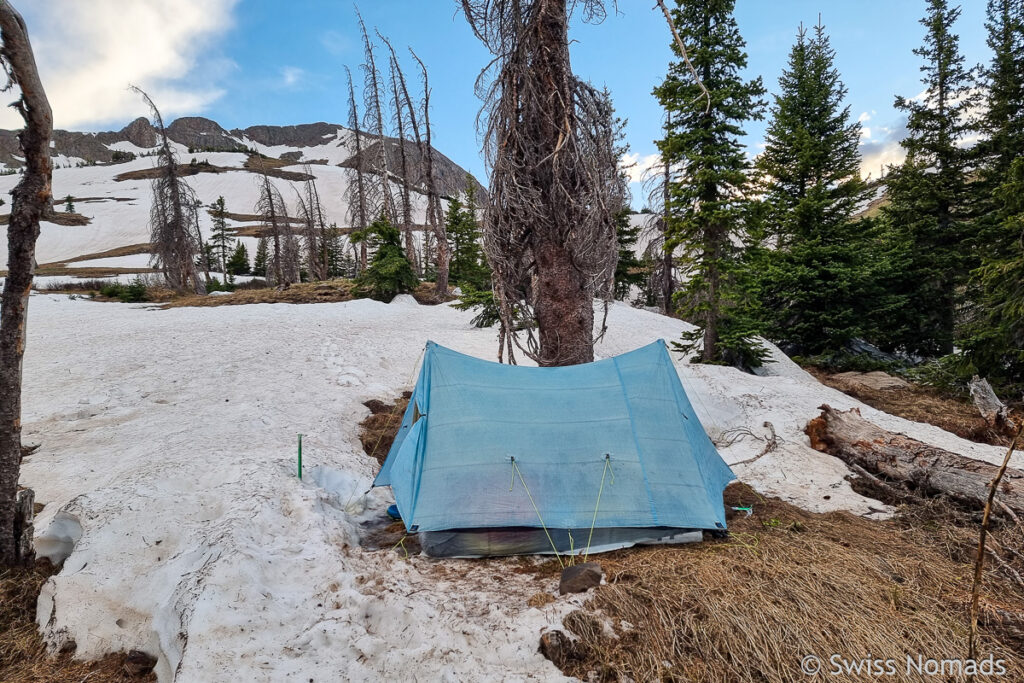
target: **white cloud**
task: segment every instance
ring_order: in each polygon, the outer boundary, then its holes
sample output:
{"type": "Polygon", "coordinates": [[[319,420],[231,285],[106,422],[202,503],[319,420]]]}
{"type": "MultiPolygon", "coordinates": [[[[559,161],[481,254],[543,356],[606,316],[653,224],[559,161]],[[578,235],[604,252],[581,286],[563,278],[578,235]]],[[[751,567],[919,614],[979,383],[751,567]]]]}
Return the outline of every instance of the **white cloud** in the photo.
{"type": "Polygon", "coordinates": [[[349,52],[352,48],[353,44],[350,38],[335,30],[329,30],[320,35],[320,42],[326,51],[335,56],[342,56],[349,52]]]}
{"type": "Polygon", "coordinates": [[[866,111],[860,114],[858,118],[858,122],[863,124],[871,120],[874,110],[870,113],[866,111]]]}
{"type": "Polygon", "coordinates": [[[637,153],[628,153],[622,156],[621,168],[625,171],[631,183],[642,182],[645,178],[647,172],[661,164],[661,158],[660,154],[649,154],[642,157],[637,153]]]}
{"type": "Polygon", "coordinates": [[[293,87],[300,83],[306,73],[302,68],[291,66],[285,66],[280,69],[281,77],[281,84],[287,88],[293,87]]]}
{"type": "MultiPolygon", "coordinates": [[[[234,65],[227,60],[203,57],[211,44],[231,26],[233,11],[239,0],[42,0],[24,9],[41,76],[54,113],[55,127],[73,129],[124,121],[149,113],[138,97],[126,89],[130,83],[146,89],[157,103],[165,117],[200,111],[223,94],[217,79],[234,65]],[[182,81],[192,75],[189,83],[182,81]]],[[[16,128],[22,125],[20,117],[9,108],[0,112],[0,128],[16,128]]]]}

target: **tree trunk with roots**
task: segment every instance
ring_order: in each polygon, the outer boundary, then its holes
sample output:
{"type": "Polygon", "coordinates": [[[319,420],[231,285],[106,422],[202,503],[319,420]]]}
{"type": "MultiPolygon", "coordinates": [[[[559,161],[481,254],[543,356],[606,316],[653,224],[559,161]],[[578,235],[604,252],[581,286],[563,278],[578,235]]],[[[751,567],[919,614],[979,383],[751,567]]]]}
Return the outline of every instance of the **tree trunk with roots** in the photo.
{"type": "MultiPolygon", "coordinates": [[[[485,149],[491,173],[491,199],[484,222],[485,249],[492,267],[495,298],[500,311],[505,344],[511,339],[525,354],[543,366],[571,365],[593,361],[595,295],[609,299],[618,253],[614,215],[623,202],[626,185],[618,170],[614,113],[608,96],[574,77],[570,66],[568,28],[570,14],[566,0],[462,0],[463,10],[474,31],[495,56],[494,79],[485,98],[485,149]],[[523,331],[528,337],[524,346],[518,339],[523,331]]],[[[571,5],[583,9],[585,19],[602,19],[605,11],[600,0],[587,0],[571,5]]]]}
{"type": "MultiPolygon", "coordinates": [[[[31,509],[18,514],[18,484],[22,454],[21,441],[21,405],[22,371],[26,339],[27,308],[35,267],[35,248],[40,230],[40,218],[52,203],[50,142],[52,134],[52,113],[36,67],[34,56],[23,19],[8,1],[0,2],[0,60],[11,82],[21,88],[21,97],[15,107],[25,121],[25,127],[19,136],[20,147],[25,159],[25,171],[12,193],[11,215],[8,224],[8,272],[0,301],[0,567],[31,563],[33,556],[30,535],[26,544],[26,532],[30,533],[31,509]]],[[[26,494],[22,499],[29,500],[32,495],[26,494]]]]}

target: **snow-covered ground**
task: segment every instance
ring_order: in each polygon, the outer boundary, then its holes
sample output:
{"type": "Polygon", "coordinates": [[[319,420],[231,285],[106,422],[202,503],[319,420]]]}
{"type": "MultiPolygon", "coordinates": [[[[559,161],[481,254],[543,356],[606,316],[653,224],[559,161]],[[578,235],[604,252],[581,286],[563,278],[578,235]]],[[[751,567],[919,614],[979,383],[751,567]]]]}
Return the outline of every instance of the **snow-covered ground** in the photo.
{"type": "MultiPolygon", "coordinates": [[[[74,196],[74,210],[92,220],[86,226],[63,226],[43,220],[36,257],[40,264],[60,262],[81,256],[97,254],[121,247],[148,243],[150,238],[148,223],[152,201],[150,180],[115,180],[119,174],[153,168],[156,158],[149,156],[118,164],[55,168],[53,175],[53,191],[57,211],[65,210],[64,197],[74,196]]],[[[185,178],[201,202],[206,206],[224,196],[229,213],[252,214],[259,195],[258,175],[241,169],[248,158],[246,154],[225,152],[189,154],[186,149],[179,147],[179,163],[187,164],[192,160],[234,170],[217,173],[201,173],[185,178]]],[[[339,131],[339,139],[325,139],[323,146],[301,148],[307,159],[327,159],[330,164],[309,164],[309,171],[315,176],[327,224],[348,225],[348,205],[345,194],[348,183],[347,170],[335,165],[349,156],[347,138],[339,131]]],[[[272,177],[288,206],[290,215],[298,215],[296,189],[301,190],[301,184],[272,177]]],[[[413,222],[425,223],[426,200],[423,195],[412,193],[413,222]]],[[[0,176],[0,197],[8,193],[22,176],[16,174],[0,176]]],[[[206,239],[211,235],[212,219],[206,211],[200,211],[200,229],[206,239]]],[[[248,142],[274,156],[296,149],[284,147],[265,147],[248,142]]],[[[7,268],[6,244],[4,240],[0,245],[0,270],[7,268]]],[[[255,252],[257,239],[241,238],[252,257],[255,252]]],[[[251,226],[258,221],[227,220],[229,227],[251,226]]],[[[305,172],[305,165],[300,163],[284,167],[288,172],[305,172]]],[[[392,183],[393,192],[398,195],[398,187],[392,183]]],[[[113,266],[105,260],[100,265],[113,266]]]]}
{"type": "MultiPolygon", "coordinates": [[[[473,562],[409,557],[359,548],[356,529],[367,517],[378,516],[390,500],[387,490],[367,491],[376,467],[358,443],[358,424],[368,413],[363,400],[392,397],[412,385],[423,346],[428,339],[475,356],[495,358],[495,331],[471,328],[471,314],[445,306],[421,307],[407,296],[387,305],[367,300],[317,305],[258,305],[164,310],[38,294],[31,297],[24,405],[26,440],[43,444],[23,465],[23,480],[46,505],[36,523],[42,551],[74,550],[40,596],[38,620],[51,645],[74,639],[79,657],[138,647],[158,655],[160,681],[363,681],[562,680],[557,670],[537,652],[538,637],[586,598],[564,597],[542,609],[526,606],[531,594],[555,591],[557,581],[509,571],[513,561],[473,562]],[[305,479],[295,478],[296,436],[304,433],[305,479]]],[[[780,355],[765,376],[751,376],[730,368],[676,364],[685,387],[711,436],[724,444],[742,427],[762,435],[769,420],[783,441],[779,450],[735,470],[740,479],[810,510],[848,509],[860,514],[882,506],[851,491],[841,462],[810,450],[802,430],[823,402],[843,409],[860,403],[821,384],[780,355]]],[[[605,358],[659,339],[678,339],[685,323],[616,304],[598,353],[605,358]]],[[[880,425],[969,456],[996,461],[1002,450],[965,441],[931,426],[913,423],[860,406],[864,415],[880,425]]],[[[734,464],[758,454],[764,443],[748,437],[720,450],[734,464]]]]}

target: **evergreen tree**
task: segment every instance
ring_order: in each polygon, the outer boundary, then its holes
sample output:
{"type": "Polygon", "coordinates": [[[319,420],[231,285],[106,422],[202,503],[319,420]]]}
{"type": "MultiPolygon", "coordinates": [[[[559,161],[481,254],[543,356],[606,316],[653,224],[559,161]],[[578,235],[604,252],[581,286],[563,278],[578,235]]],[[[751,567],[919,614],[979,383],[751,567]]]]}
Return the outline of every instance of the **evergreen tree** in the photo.
{"type": "Polygon", "coordinates": [[[928,0],[928,13],[921,21],[927,30],[924,45],[913,52],[925,61],[921,68],[926,89],[922,99],[897,97],[895,106],[908,114],[908,135],[901,143],[908,153],[905,162],[889,174],[889,203],[885,210],[893,227],[900,232],[907,249],[907,261],[902,286],[908,295],[903,317],[906,323],[906,334],[896,342],[908,351],[929,355],[945,355],[953,350],[957,288],[963,285],[970,269],[975,265],[966,244],[970,237],[967,216],[967,153],[959,145],[969,130],[969,110],[977,102],[972,93],[972,80],[959,49],[959,37],[951,31],[960,13],[960,8],[949,9],[947,0],[928,0]]]}
{"type": "Polygon", "coordinates": [[[344,261],[346,256],[341,237],[341,232],[336,223],[332,223],[324,232],[323,243],[323,247],[326,251],[327,271],[328,278],[345,277],[347,273],[344,261]]]}
{"type": "MultiPolygon", "coordinates": [[[[689,279],[676,296],[683,316],[698,326],[698,331],[684,336],[684,350],[699,350],[703,362],[723,362],[751,366],[759,365],[765,353],[752,337],[758,332],[742,310],[750,298],[741,281],[742,254],[731,239],[742,230],[743,198],[749,184],[749,166],[741,139],[743,121],[762,118],[764,91],[760,78],[745,81],[740,74],[747,66],[745,46],[733,15],[735,0],[676,0],[677,8],[672,13],[675,27],[690,53],[690,60],[710,97],[706,97],[681,60],[673,63],[663,84],[654,93],[670,115],[665,138],[657,143],[667,163],[687,169],[670,183],[670,219],[666,226],[666,251],[682,247],[681,264],[689,279]]],[[[675,43],[672,49],[681,57],[675,43]]]]}
{"type": "Polygon", "coordinates": [[[216,201],[208,207],[213,220],[213,226],[210,241],[213,251],[213,262],[220,265],[222,273],[226,273],[228,260],[231,256],[233,239],[227,225],[227,214],[224,196],[220,196],[216,201]]]}
{"type": "Polygon", "coordinates": [[[630,220],[631,211],[625,206],[616,216],[616,231],[619,248],[619,254],[614,277],[614,297],[619,300],[627,300],[633,287],[643,288],[648,279],[648,271],[651,266],[636,256],[635,248],[639,239],[640,225],[633,227],[630,220]]]}
{"type": "Polygon", "coordinates": [[[65,213],[75,213],[75,208],[72,195],[68,194],[65,198],[65,213]]]}
{"type": "Polygon", "coordinates": [[[253,263],[253,274],[260,277],[267,277],[267,273],[269,262],[269,248],[267,238],[263,237],[259,239],[256,252],[253,263]]]}
{"type": "Polygon", "coordinates": [[[369,240],[376,242],[377,248],[366,270],[356,278],[356,291],[380,300],[389,302],[395,295],[408,292],[415,288],[418,282],[412,267],[402,247],[400,231],[383,215],[364,230],[352,233],[352,241],[359,242],[369,240]]]}
{"type": "Polygon", "coordinates": [[[1024,389],[1024,157],[1017,159],[1011,167],[1008,178],[997,194],[997,198],[1003,205],[999,212],[1000,242],[1007,245],[1002,253],[988,257],[976,274],[982,292],[978,316],[969,327],[970,334],[964,343],[968,359],[978,371],[1009,395],[1019,395],[1024,389]]]}
{"type": "Polygon", "coordinates": [[[780,82],[780,92],[775,98],[764,153],[757,159],[764,195],[766,240],[774,247],[764,252],[760,285],[767,335],[791,353],[814,354],[839,351],[851,338],[867,335],[875,305],[872,295],[877,277],[875,245],[864,223],[850,221],[857,204],[867,198],[868,188],[859,175],[861,124],[851,120],[849,107],[843,104],[847,91],[834,64],[836,55],[823,28],[819,23],[810,39],[801,25],[780,82]]]}
{"type": "Polygon", "coordinates": [[[246,275],[250,273],[250,267],[248,253],[244,243],[238,241],[234,250],[226,265],[226,272],[231,275],[246,275]]]}
{"type": "Polygon", "coordinates": [[[978,216],[976,244],[981,253],[994,257],[1006,256],[1013,244],[1000,239],[1006,236],[1001,224],[1002,208],[999,196],[1000,187],[1009,180],[1010,168],[1015,159],[1024,156],[1024,4],[1018,0],[989,0],[987,6],[987,42],[993,54],[990,64],[982,70],[986,96],[986,106],[977,126],[984,137],[975,148],[979,170],[975,193],[977,201],[975,212],[978,216]]]}
{"type": "Polygon", "coordinates": [[[457,198],[451,199],[446,217],[446,233],[451,245],[451,260],[449,264],[449,280],[454,284],[479,290],[490,289],[491,272],[481,248],[481,232],[478,224],[474,182],[467,185],[466,206],[457,198]]]}

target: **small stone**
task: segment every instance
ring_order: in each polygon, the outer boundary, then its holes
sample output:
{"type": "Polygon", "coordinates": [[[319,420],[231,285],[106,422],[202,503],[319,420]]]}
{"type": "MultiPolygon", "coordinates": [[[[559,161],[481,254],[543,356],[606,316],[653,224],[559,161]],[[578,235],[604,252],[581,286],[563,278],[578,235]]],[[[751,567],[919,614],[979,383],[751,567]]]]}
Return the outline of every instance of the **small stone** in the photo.
{"type": "Polygon", "coordinates": [[[584,592],[593,587],[600,585],[603,574],[600,564],[594,562],[588,562],[567,567],[562,572],[558,591],[561,595],[584,592]]]}
{"type": "Polygon", "coordinates": [[[144,676],[152,672],[157,663],[157,658],[147,653],[137,650],[132,650],[126,655],[123,667],[124,671],[130,676],[139,677],[144,676]]]}

